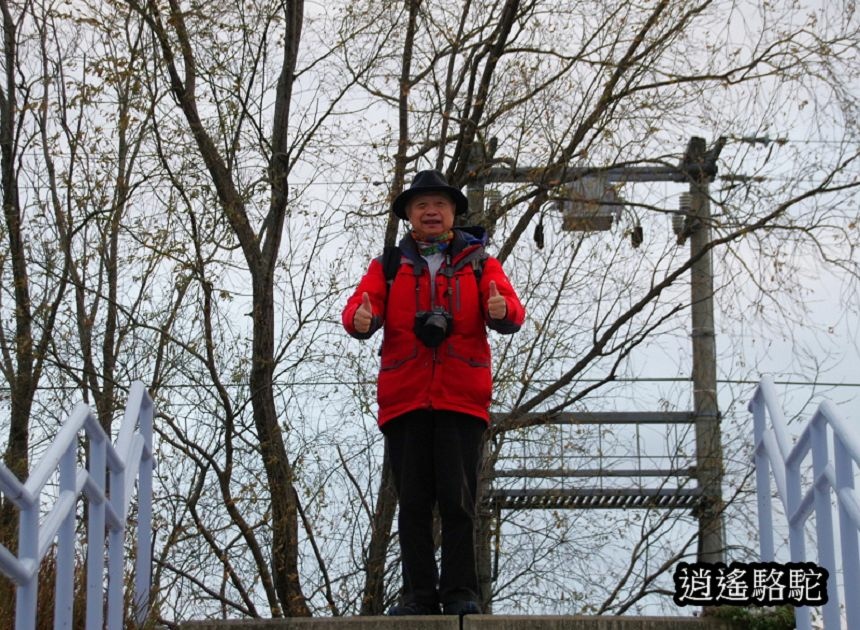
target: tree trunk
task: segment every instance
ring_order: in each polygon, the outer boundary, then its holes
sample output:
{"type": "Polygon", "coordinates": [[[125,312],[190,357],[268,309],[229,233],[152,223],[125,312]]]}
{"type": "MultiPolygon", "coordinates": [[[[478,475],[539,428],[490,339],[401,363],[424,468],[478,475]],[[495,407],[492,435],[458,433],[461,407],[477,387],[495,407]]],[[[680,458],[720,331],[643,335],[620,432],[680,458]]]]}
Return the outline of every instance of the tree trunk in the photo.
{"type": "Polygon", "coordinates": [[[269,276],[258,272],[254,274],[253,355],[250,381],[253,416],[259,438],[261,455],[269,482],[272,510],[272,531],[273,541],[272,558],[275,586],[286,616],[311,616],[301,589],[298,564],[298,546],[297,507],[292,468],[289,462],[275,404],[273,388],[274,352],[274,313],[273,284],[269,276]]]}
{"type": "Polygon", "coordinates": [[[303,17],[303,1],[295,0],[283,4],[287,28],[285,40],[283,65],[276,92],[272,139],[271,176],[272,196],[269,211],[258,235],[254,232],[245,204],[234,183],[231,171],[198,115],[195,90],[196,62],[183,15],[174,4],[170,10],[170,25],[179,41],[186,76],[180,76],[172,43],[159,14],[132,0],[128,3],[146,20],[161,45],[170,79],[171,88],[181,108],[218,195],[225,215],[240,244],[252,278],[253,292],[253,320],[252,365],[249,379],[253,417],[260,445],[260,452],[269,485],[272,510],[272,573],[282,610],[272,610],[273,616],[310,616],[301,588],[298,564],[297,498],[293,484],[293,474],[279,424],[273,389],[275,333],[274,316],[274,273],[286,214],[287,198],[288,148],[287,133],[295,65],[303,17]]]}
{"type": "MultiPolygon", "coordinates": [[[[8,254],[11,262],[14,285],[15,313],[15,339],[5,349],[3,371],[11,390],[8,442],[4,457],[5,465],[22,481],[26,481],[28,471],[29,420],[33,397],[33,356],[32,317],[25,249],[21,227],[21,213],[16,174],[15,122],[18,109],[16,95],[17,41],[16,25],[7,2],[0,3],[3,15],[3,48],[5,79],[0,99],[0,161],[3,213],[8,240],[8,254]]],[[[17,548],[17,510],[10,501],[4,500],[0,506],[0,542],[14,552],[17,548]]],[[[0,580],[0,619],[9,620],[14,619],[14,590],[9,580],[0,580]]]]}
{"type": "Polygon", "coordinates": [[[365,582],[360,611],[360,615],[380,615],[384,613],[385,573],[386,558],[391,536],[392,525],[397,503],[396,493],[386,451],[384,458],[378,495],[372,525],[371,538],[367,552],[365,568],[365,582]]]}

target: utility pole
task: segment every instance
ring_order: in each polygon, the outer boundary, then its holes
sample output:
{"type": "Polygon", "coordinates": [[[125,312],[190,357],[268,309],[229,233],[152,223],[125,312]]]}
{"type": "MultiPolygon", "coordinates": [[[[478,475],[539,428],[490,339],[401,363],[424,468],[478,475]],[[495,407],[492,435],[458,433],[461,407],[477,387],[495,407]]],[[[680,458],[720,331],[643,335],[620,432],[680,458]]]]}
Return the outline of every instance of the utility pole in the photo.
{"type": "Polygon", "coordinates": [[[692,368],[697,467],[696,472],[698,485],[702,494],[702,501],[696,515],[699,523],[698,558],[700,562],[724,562],[725,541],[722,516],[723,506],[721,490],[723,475],[720,416],[717,399],[716,374],[716,358],[713,299],[714,290],[712,254],[706,248],[711,238],[711,221],[709,183],[716,173],[716,158],[723,144],[719,141],[708,153],[703,139],[694,137],[689,142],[684,160],[690,180],[690,255],[695,261],[691,269],[692,368]]]}
{"type": "MultiPolygon", "coordinates": [[[[468,184],[469,222],[483,225],[486,200],[485,185],[489,183],[524,183],[561,185],[598,174],[610,182],[673,182],[689,184],[689,208],[678,243],[682,244],[686,237],[690,237],[690,256],[695,261],[691,268],[691,314],[693,409],[689,415],[695,427],[696,468],[693,474],[698,486],[691,491],[697,496],[692,512],[697,519],[699,532],[697,558],[701,562],[724,562],[725,539],[724,535],[722,489],[723,471],[720,418],[716,386],[716,359],[713,302],[714,289],[711,252],[706,250],[711,236],[711,221],[709,187],[717,172],[716,161],[726,141],[721,137],[708,151],[704,138],[692,137],[679,166],[659,165],[604,168],[591,166],[542,168],[524,167],[502,167],[482,168],[484,152],[482,147],[473,154],[476,163],[472,169],[478,175],[468,184]]],[[[483,609],[489,613],[493,578],[492,521],[500,519],[500,510],[506,505],[504,494],[490,489],[490,475],[482,473],[479,488],[479,515],[476,534],[478,573],[483,609]]],[[[674,509],[691,509],[687,489],[668,490],[676,494],[676,502],[643,504],[674,509]]],[[[634,418],[622,422],[659,422],[666,413],[613,414],[634,418]]],[[[559,507],[576,506],[576,498],[568,491],[555,506],[559,507]]],[[[617,497],[607,497],[611,502],[589,501],[587,505],[598,508],[618,505],[617,497]]],[[[523,509],[542,506],[537,503],[505,509],[523,509]]],[[[601,491],[585,491],[593,497],[601,491]]],[[[497,531],[495,544],[500,544],[497,531]]]]}

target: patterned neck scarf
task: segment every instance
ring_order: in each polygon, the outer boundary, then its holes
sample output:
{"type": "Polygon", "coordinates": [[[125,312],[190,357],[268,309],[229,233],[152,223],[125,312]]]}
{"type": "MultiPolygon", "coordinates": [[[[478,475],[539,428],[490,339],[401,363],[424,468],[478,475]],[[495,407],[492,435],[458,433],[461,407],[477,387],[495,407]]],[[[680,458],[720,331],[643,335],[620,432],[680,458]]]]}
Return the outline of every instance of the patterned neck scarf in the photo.
{"type": "Polygon", "coordinates": [[[453,239],[454,235],[453,230],[450,230],[437,236],[433,236],[420,238],[415,230],[412,230],[412,236],[417,246],[419,253],[423,256],[427,256],[438,253],[444,252],[448,247],[453,239]]]}

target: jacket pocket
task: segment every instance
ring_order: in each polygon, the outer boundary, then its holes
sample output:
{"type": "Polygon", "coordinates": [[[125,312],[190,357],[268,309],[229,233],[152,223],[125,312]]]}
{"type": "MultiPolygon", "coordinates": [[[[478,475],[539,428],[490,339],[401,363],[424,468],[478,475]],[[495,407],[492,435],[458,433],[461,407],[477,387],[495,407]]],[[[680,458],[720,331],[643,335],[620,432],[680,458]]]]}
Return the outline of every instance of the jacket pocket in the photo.
{"type": "Polygon", "coordinates": [[[452,343],[449,343],[447,347],[447,356],[463,362],[472,367],[477,367],[486,368],[490,366],[490,358],[488,352],[474,352],[460,353],[454,348],[452,343]]]}
{"type": "Polygon", "coordinates": [[[380,370],[384,371],[396,369],[408,362],[415,359],[418,355],[417,341],[412,347],[411,351],[399,352],[394,352],[383,345],[381,356],[380,370]]]}

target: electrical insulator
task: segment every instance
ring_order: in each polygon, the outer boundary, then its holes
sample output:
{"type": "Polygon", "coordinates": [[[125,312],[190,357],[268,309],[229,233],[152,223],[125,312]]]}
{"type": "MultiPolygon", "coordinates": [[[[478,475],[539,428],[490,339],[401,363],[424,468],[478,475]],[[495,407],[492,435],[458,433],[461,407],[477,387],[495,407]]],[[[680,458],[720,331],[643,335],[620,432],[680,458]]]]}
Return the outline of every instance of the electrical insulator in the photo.
{"type": "Polygon", "coordinates": [[[543,215],[541,215],[538,223],[535,228],[533,237],[535,242],[538,249],[543,249],[544,245],[544,236],[543,219],[543,215]]]}
{"type": "Polygon", "coordinates": [[[642,243],[644,239],[644,234],[643,229],[641,225],[637,225],[632,228],[631,234],[631,243],[634,248],[638,248],[642,243]]]}
{"type": "Polygon", "coordinates": [[[690,215],[692,202],[690,192],[685,192],[680,194],[679,205],[679,211],[672,216],[672,226],[673,232],[677,235],[681,235],[684,231],[685,225],[687,222],[687,216],[690,215]]]}

